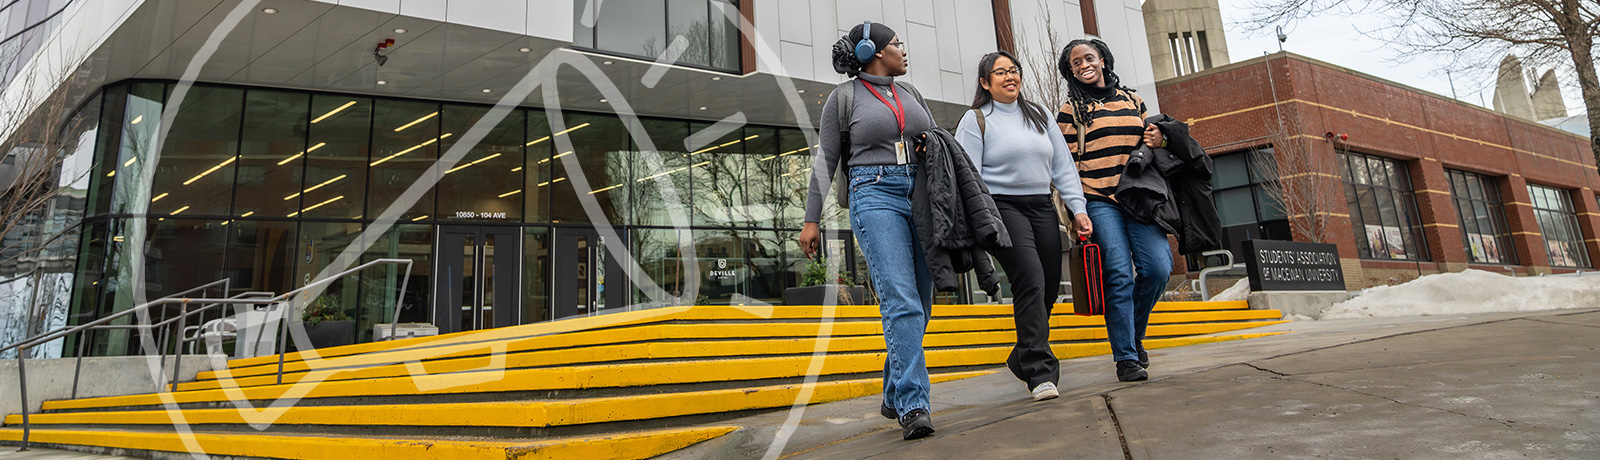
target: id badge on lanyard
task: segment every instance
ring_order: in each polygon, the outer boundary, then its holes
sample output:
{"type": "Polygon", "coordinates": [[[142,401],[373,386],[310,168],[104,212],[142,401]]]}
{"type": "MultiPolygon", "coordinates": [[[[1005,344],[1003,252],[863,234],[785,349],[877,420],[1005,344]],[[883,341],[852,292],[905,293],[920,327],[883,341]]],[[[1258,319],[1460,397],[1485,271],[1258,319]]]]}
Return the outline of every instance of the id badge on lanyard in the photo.
{"type": "Polygon", "coordinates": [[[904,136],[906,121],[905,111],[897,96],[897,91],[892,83],[890,84],[891,96],[894,100],[893,104],[890,103],[889,99],[885,98],[870,85],[863,80],[862,83],[867,89],[890,109],[895,115],[900,136],[894,144],[894,148],[897,165],[905,165],[909,163],[909,154],[904,136]]]}

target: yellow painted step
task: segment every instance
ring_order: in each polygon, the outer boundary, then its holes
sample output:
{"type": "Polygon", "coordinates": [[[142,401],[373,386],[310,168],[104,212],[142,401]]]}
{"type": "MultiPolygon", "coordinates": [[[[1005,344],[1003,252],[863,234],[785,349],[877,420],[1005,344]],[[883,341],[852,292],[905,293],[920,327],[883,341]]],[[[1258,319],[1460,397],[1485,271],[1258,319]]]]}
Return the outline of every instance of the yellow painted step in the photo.
{"type": "MultiPolygon", "coordinates": [[[[468,403],[282,407],[259,411],[233,409],[202,409],[182,410],[180,419],[175,421],[172,413],[162,410],[36,414],[29,418],[33,425],[96,424],[119,425],[169,425],[180,421],[189,424],[246,424],[359,426],[544,427],[652,419],[690,415],[791,407],[806,385],[790,384],[763,387],[551,401],[521,401],[468,403]]],[[[806,404],[824,403],[881,393],[882,383],[878,378],[815,383],[806,404]]],[[[990,374],[996,371],[933,374],[930,381],[937,383],[990,374]]],[[[21,424],[20,414],[6,417],[6,424],[21,424]]]]}
{"type": "MultiPolygon", "coordinates": [[[[43,402],[44,410],[67,410],[100,407],[145,406],[167,403],[216,402],[235,400],[276,400],[283,397],[302,398],[478,393],[598,388],[637,387],[656,385],[789,378],[806,375],[810,368],[812,356],[796,356],[639,363],[440,374],[345,381],[304,380],[291,384],[212,390],[106,397],[43,402]]],[[[1010,346],[977,348],[928,350],[925,357],[930,368],[1002,364],[1011,350],[1010,346]]],[[[826,355],[820,367],[820,376],[881,371],[885,352],[826,355]]],[[[1146,340],[1148,348],[1234,340],[1273,335],[1269,333],[1146,340]]],[[[1104,343],[1054,344],[1053,349],[1061,359],[1109,353],[1109,346],[1104,343]]]]}
{"type": "MultiPolygon", "coordinates": [[[[566,365],[599,364],[614,361],[653,359],[721,358],[726,357],[812,353],[816,348],[816,337],[801,339],[752,340],[744,341],[672,341],[515,353],[498,358],[488,355],[424,361],[419,364],[429,374],[477,370],[492,366],[496,359],[504,359],[500,366],[507,368],[566,365]]],[[[345,380],[405,376],[410,374],[412,368],[404,363],[378,366],[326,368],[318,371],[285,373],[284,383],[293,383],[306,378],[317,380],[345,380]]],[[[923,345],[928,348],[986,346],[1015,343],[1015,333],[1009,330],[980,332],[927,334],[923,345]]],[[[1146,331],[1150,338],[1219,333],[1270,325],[1278,322],[1244,323],[1221,323],[1153,325],[1146,331]]],[[[826,351],[833,353],[884,351],[882,335],[831,337],[826,351]]],[[[1105,328],[1058,328],[1051,331],[1051,340],[1056,342],[1106,339],[1105,328]]],[[[249,369],[256,376],[233,374],[232,386],[246,387],[276,384],[277,378],[272,367],[249,369]]],[[[216,379],[178,384],[179,391],[223,388],[223,381],[216,379]]],[[[485,353],[492,350],[479,346],[476,352],[485,353]]]]}
{"type": "MultiPolygon", "coordinates": [[[[423,348],[455,344],[565,334],[595,329],[646,324],[668,321],[696,321],[746,319],[799,319],[820,318],[831,307],[835,318],[876,318],[879,314],[877,305],[828,307],[816,306],[776,306],[768,308],[756,306],[716,306],[670,307],[507,327],[480,331],[470,331],[436,336],[360,344],[316,350],[317,357],[325,358],[395,350],[423,348]]],[[[1011,306],[1002,304],[974,305],[941,305],[933,307],[933,316],[937,318],[964,316],[1011,316],[1011,306]]],[[[1157,304],[1155,311],[1159,312],[1197,309],[1187,304],[1204,304],[1205,309],[1217,310],[1249,308],[1245,302],[1163,302],[1157,304]]],[[[259,365],[277,365],[278,357],[274,355],[229,361],[228,367],[237,368],[259,365]]],[[[285,355],[284,362],[296,362],[302,360],[302,353],[296,352],[285,355]]],[[[1054,309],[1057,315],[1071,316],[1071,305],[1054,309]]]]}
{"type": "MultiPolygon", "coordinates": [[[[30,439],[32,443],[104,447],[139,450],[293,459],[390,460],[401,459],[429,459],[476,460],[603,458],[626,459],[644,459],[670,452],[735,431],[738,427],[718,426],[689,428],[538,441],[472,441],[305,435],[295,434],[274,435],[201,432],[186,436],[168,432],[143,432],[96,430],[32,430],[30,439]]],[[[0,429],[0,441],[19,442],[23,434],[20,429],[0,429]]]]}
{"type": "MultiPolygon", "coordinates": [[[[829,324],[805,322],[795,323],[679,324],[654,325],[536,337],[506,342],[495,341],[368,353],[344,358],[313,360],[297,360],[284,363],[284,372],[308,371],[313,369],[361,367],[411,361],[454,358],[492,353],[515,353],[534,350],[582,348],[610,344],[670,339],[675,340],[710,339],[746,339],[788,337],[816,337],[825,326],[834,337],[881,335],[881,321],[843,321],[829,324]]],[[[1281,313],[1275,310],[1236,310],[1232,311],[1159,313],[1151,315],[1151,324],[1264,320],[1281,319],[1281,313]]],[[[1014,319],[1007,317],[936,319],[928,324],[928,333],[1013,330],[1014,319]]],[[[1103,328],[1103,318],[1071,315],[1051,317],[1051,328],[1075,327],[1103,328]]],[[[274,361],[262,365],[246,367],[230,366],[229,374],[235,377],[276,374],[278,364],[274,361]]],[[[219,373],[214,370],[197,374],[197,381],[215,380],[219,373]]]]}

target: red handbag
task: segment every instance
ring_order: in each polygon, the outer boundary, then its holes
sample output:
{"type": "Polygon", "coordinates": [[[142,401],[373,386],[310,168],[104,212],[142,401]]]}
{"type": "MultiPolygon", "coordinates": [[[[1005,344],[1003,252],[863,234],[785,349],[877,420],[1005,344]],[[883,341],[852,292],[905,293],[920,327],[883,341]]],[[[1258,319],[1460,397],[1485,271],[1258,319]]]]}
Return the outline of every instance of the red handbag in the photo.
{"type": "Polygon", "coordinates": [[[1106,305],[1104,276],[1101,250],[1097,244],[1088,242],[1087,238],[1079,237],[1078,242],[1069,248],[1069,268],[1073,297],[1074,314],[1084,316],[1104,315],[1106,305]]]}

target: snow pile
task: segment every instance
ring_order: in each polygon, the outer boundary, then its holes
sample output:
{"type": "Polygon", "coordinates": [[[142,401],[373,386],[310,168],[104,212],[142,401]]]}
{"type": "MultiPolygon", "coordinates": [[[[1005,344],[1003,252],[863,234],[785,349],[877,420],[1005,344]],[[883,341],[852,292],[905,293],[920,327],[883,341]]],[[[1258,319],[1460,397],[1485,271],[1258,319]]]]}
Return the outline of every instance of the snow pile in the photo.
{"type": "Polygon", "coordinates": [[[1400,285],[1369,288],[1350,300],[1336,304],[1323,311],[1321,319],[1417,316],[1548,310],[1600,307],[1600,276],[1522,277],[1516,278],[1480,270],[1469,269],[1463,272],[1428,275],[1400,285]]]}
{"type": "Polygon", "coordinates": [[[1240,279],[1237,283],[1221,292],[1211,297],[1209,301],[1246,301],[1250,292],[1248,279],[1240,279]]]}

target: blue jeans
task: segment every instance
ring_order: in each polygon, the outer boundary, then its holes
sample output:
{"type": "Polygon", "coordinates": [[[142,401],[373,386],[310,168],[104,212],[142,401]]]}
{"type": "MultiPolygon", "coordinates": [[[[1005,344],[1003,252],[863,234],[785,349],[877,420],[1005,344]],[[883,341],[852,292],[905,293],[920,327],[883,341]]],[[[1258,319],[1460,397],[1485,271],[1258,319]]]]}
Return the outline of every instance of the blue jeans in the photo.
{"type": "Polygon", "coordinates": [[[928,410],[930,382],[922,345],[923,336],[931,317],[932,281],[912,218],[912,190],[915,165],[894,166],[860,166],[850,168],[849,213],[854,234],[867,261],[874,288],[878,296],[887,351],[883,381],[883,393],[886,404],[902,415],[916,409],[928,410]]]}
{"type": "Polygon", "coordinates": [[[1142,345],[1151,312],[1165,289],[1172,267],[1171,250],[1164,231],[1157,225],[1141,223],[1130,216],[1118,205],[1107,202],[1090,200],[1087,205],[1087,213],[1095,227],[1091,240],[1100,247],[1104,257],[1107,304],[1105,321],[1114,361],[1137,359],[1137,354],[1142,345]]]}

